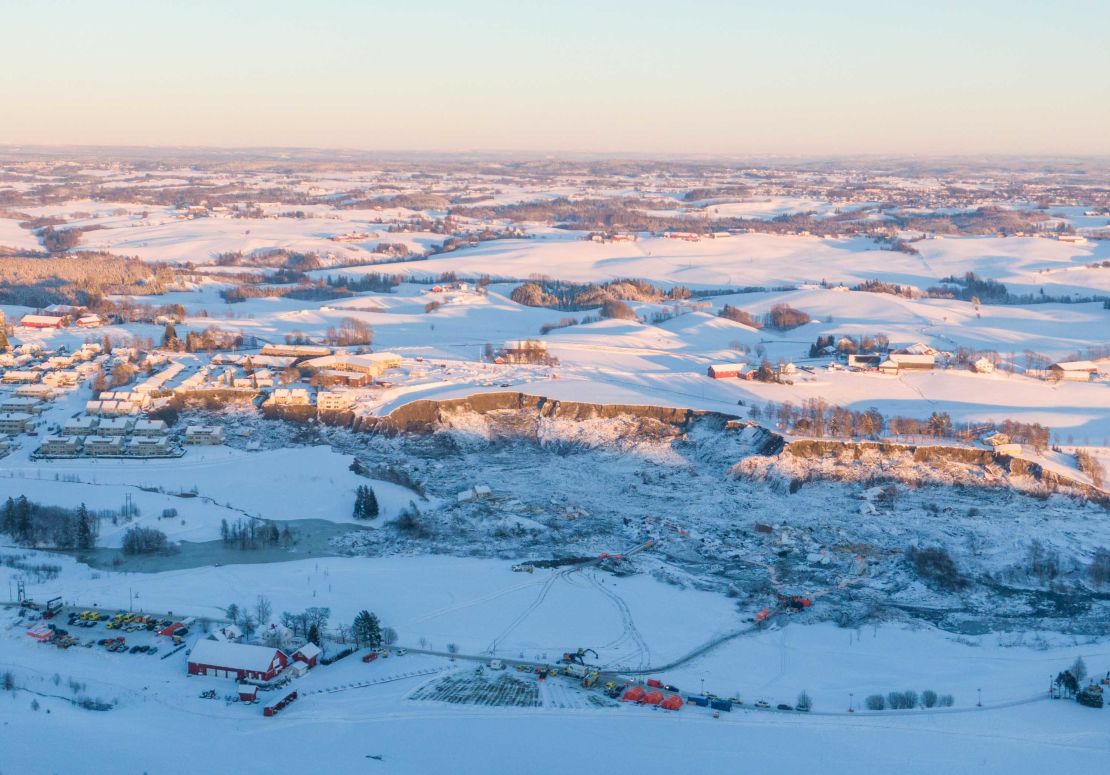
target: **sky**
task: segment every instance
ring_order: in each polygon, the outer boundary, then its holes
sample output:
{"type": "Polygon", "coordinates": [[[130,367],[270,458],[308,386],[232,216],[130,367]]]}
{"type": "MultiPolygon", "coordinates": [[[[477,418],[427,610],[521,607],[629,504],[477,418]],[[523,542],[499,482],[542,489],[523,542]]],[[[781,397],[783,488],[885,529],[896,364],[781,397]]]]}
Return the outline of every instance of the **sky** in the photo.
{"type": "Polygon", "coordinates": [[[440,151],[482,150],[705,154],[1110,154],[1110,3],[1106,0],[931,0],[796,0],[792,1],[522,0],[363,0],[187,0],[0,0],[0,144],[267,146],[440,151]]]}

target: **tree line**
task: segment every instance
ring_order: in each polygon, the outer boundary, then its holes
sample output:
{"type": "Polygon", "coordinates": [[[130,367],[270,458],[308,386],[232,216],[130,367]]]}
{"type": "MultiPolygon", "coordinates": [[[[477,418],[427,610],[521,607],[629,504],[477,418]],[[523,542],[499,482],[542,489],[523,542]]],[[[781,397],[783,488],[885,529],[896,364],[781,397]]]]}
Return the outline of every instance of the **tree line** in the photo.
{"type": "Polygon", "coordinates": [[[1008,419],[998,422],[955,424],[947,412],[934,412],[926,419],[898,416],[885,416],[876,408],[858,411],[831,404],[820,398],[807,399],[797,406],[790,402],[777,403],[769,402],[761,409],[757,404],[750,409],[750,418],[756,420],[765,419],[784,431],[819,438],[825,437],[875,439],[885,436],[922,436],[940,439],[971,441],[988,432],[995,431],[1005,434],[1015,443],[1027,444],[1042,452],[1049,447],[1050,430],[1038,423],[1023,423],[1008,419]]]}
{"type": "Polygon", "coordinates": [[[27,499],[24,494],[15,498],[8,496],[0,512],[0,532],[7,534],[18,544],[26,546],[52,546],[56,548],[87,550],[94,548],[99,533],[101,514],[90,512],[82,502],[76,509],[38,504],[27,499]]]}

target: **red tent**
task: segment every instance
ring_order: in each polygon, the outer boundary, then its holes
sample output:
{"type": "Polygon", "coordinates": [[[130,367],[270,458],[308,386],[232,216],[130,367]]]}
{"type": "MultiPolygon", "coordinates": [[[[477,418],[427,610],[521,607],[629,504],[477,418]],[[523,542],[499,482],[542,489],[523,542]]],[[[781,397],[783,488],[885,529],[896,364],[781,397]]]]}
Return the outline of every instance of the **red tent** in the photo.
{"type": "Polygon", "coordinates": [[[643,700],[643,704],[654,705],[658,705],[663,701],[664,697],[661,691],[652,691],[645,696],[643,700]]]}
{"type": "Polygon", "coordinates": [[[680,710],[683,705],[683,701],[679,695],[669,695],[659,706],[667,710],[680,710]]]}
{"type": "Polygon", "coordinates": [[[160,631],[159,631],[158,635],[169,637],[173,635],[176,631],[184,626],[182,622],[174,622],[160,631]]]}
{"type": "Polygon", "coordinates": [[[622,698],[622,701],[639,702],[645,698],[645,690],[640,686],[633,686],[625,692],[622,698]]]}

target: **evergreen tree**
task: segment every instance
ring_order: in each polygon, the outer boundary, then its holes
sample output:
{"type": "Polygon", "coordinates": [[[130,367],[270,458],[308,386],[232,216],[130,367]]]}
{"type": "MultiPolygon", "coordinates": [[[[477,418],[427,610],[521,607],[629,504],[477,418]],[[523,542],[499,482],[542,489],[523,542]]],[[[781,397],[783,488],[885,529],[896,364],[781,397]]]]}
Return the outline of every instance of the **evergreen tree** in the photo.
{"type": "Polygon", "coordinates": [[[352,626],[352,634],[357,644],[361,646],[369,643],[370,633],[370,620],[371,614],[367,611],[363,609],[354,619],[352,626]]]}
{"type": "Polygon", "coordinates": [[[371,613],[369,619],[369,628],[367,641],[369,646],[376,649],[381,647],[382,643],[382,636],[379,619],[375,614],[371,613]]]}
{"type": "Polygon", "coordinates": [[[165,349],[178,349],[180,342],[173,322],[170,321],[166,323],[162,340],[162,347],[165,349]]]}
{"type": "Polygon", "coordinates": [[[81,503],[76,514],[76,535],[75,540],[77,549],[87,550],[93,548],[95,541],[95,536],[91,517],[84,503],[81,503]]]}
{"type": "Polygon", "coordinates": [[[30,543],[33,535],[31,516],[31,506],[25,495],[21,495],[16,502],[15,509],[15,529],[13,533],[17,543],[30,543]]]}
{"type": "Polygon", "coordinates": [[[0,532],[14,536],[16,525],[15,512],[16,514],[15,501],[10,495],[6,500],[2,512],[0,512],[0,532]]]}
{"type": "Polygon", "coordinates": [[[382,633],[379,619],[376,615],[363,609],[355,618],[352,627],[352,633],[357,643],[368,646],[374,649],[380,648],[382,644],[382,633]]]}
{"type": "Polygon", "coordinates": [[[376,495],[371,487],[367,486],[364,501],[364,510],[365,518],[375,518],[379,516],[379,506],[376,495]]]}
{"type": "Polygon", "coordinates": [[[364,513],[366,504],[365,489],[364,485],[359,485],[356,490],[356,497],[353,512],[354,519],[364,519],[365,517],[364,513]]]}
{"type": "Polygon", "coordinates": [[[320,647],[320,634],[318,625],[314,623],[308,628],[307,640],[320,647]]]}

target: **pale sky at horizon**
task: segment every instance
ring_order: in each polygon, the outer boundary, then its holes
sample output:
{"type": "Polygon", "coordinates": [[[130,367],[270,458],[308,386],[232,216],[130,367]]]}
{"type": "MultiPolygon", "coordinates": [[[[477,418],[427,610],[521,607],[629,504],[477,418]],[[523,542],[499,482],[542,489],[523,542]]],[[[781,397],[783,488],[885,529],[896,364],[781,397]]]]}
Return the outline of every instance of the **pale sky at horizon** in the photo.
{"type": "Polygon", "coordinates": [[[1110,154],[1110,0],[879,2],[875,0],[764,2],[613,0],[422,2],[243,0],[239,1],[0,0],[0,144],[279,146],[338,147],[374,150],[527,150],[702,154],[1007,153],[1110,154]]]}

